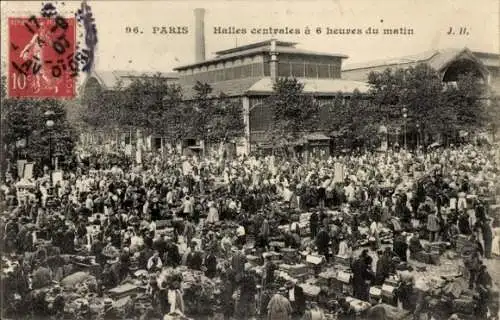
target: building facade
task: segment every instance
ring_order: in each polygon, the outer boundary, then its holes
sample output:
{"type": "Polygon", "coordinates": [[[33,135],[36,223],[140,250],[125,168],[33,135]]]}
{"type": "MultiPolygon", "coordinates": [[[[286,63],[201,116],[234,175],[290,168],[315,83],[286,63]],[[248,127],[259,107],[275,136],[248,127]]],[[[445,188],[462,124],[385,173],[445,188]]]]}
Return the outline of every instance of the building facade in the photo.
{"type": "Polygon", "coordinates": [[[210,84],[213,89],[212,95],[214,99],[221,95],[241,101],[244,112],[245,130],[245,136],[238,144],[238,150],[247,153],[256,147],[265,144],[267,137],[266,133],[270,126],[273,117],[271,108],[263,103],[265,98],[273,94],[273,86],[278,78],[293,77],[304,85],[304,93],[312,95],[325,104],[339,93],[349,96],[356,90],[362,93],[368,92],[368,85],[363,82],[341,79],[342,61],[348,57],[341,54],[314,52],[296,48],[296,43],[273,40],[264,41],[217,52],[215,58],[175,68],[179,76],[179,81],[186,99],[192,99],[194,95],[193,86],[198,81],[210,84]]]}

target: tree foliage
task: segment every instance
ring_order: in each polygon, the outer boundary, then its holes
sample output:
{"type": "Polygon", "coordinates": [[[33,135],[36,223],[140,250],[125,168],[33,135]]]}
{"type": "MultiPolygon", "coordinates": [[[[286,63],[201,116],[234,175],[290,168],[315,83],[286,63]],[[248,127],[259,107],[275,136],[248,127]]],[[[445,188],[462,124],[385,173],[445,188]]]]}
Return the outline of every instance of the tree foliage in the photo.
{"type": "Polygon", "coordinates": [[[485,92],[485,88],[477,78],[471,74],[460,76],[455,86],[443,83],[439,73],[426,64],[420,64],[414,67],[394,70],[388,69],[379,73],[374,72],[369,75],[370,90],[369,95],[372,105],[366,114],[370,121],[378,125],[384,124],[392,131],[403,126],[404,121],[403,114],[403,107],[407,110],[406,128],[410,133],[418,128],[425,133],[426,141],[430,142],[439,135],[454,139],[460,130],[475,131],[484,124],[485,116],[484,104],[481,98],[485,92]]]}
{"type": "Polygon", "coordinates": [[[49,163],[49,142],[51,143],[53,155],[64,156],[70,156],[78,136],[67,120],[64,102],[60,100],[50,99],[29,99],[7,98],[6,93],[6,78],[2,77],[1,85],[2,105],[3,130],[4,134],[4,142],[7,147],[7,157],[11,160],[27,157],[40,163],[49,163]],[[51,120],[55,123],[52,128],[47,127],[46,120],[51,120]],[[52,113],[50,116],[44,114],[48,111],[52,113]]]}
{"type": "Polygon", "coordinates": [[[280,78],[273,86],[274,92],[267,100],[266,104],[273,109],[273,116],[270,135],[275,142],[282,141],[285,143],[290,143],[302,138],[305,132],[317,131],[319,123],[319,105],[313,97],[303,93],[304,85],[294,78],[280,78]]]}
{"type": "Polygon", "coordinates": [[[127,88],[121,83],[112,91],[106,91],[88,102],[89,107],[83,117],[86,123],[94,127],[106,128],[127,127],[141,130],[147,134],[154,133],[172,141],[178,141],[184,139],[204,139],[213,142],[218,142],[227,137],[234,138],[242,135],[244,126],[241,105],[240,101],[235,102],[222,96],[216,100],[211,97],[212,89],[210,85],[198,81],[193,87],[195,94],[192,101],[183,101],[183,94],[179,85],[169,83],[158,74],[152,77],[145,76],[134,80],[127,88]]]}

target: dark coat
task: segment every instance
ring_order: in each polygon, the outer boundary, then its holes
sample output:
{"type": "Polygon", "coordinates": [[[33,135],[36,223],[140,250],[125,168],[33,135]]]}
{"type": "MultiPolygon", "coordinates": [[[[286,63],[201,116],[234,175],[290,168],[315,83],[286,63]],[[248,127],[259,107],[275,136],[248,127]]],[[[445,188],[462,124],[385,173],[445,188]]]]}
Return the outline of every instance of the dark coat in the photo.
{"type": "Polygon", "coordinates": [[[395,238],[393,245],[393,250],[397,256],[402,260],[400,261],[406,262],[407,260],[407,252],[408,246],[404,237],[405,236],[399,236],[395,238]]]}
{"type": "Polygon", "coordinates": [[[196,251],[194,252],[190,252],[187,257],[186,262],[187,267],[194,270],[201,270],[201,268],[203,264],[203,260],[201,252],[196,251]]]}
{"type": "Polygon", "coordinates": [[[364,259],[360,258],[354,262],[352,267],[353,275],[353,286],[354,296],[358,299],[366,301],[370,300],[369,299],[369,290],[370,286],[368,281],[373,281],[375,277],[364,259]]]}
{"type": "Polygon", "coordinates": [[[326,254],[328,251],[330,237],[327,231],[323,229],[317,234],[316,239],[316,246],[318,247],[318,251],[322,254],[326,254]]]}
{"type": "Polygon", "coordinates": [[[177,245],[173,244],[168,244],[167,247],[164,261],[166,261],[166,265],[174,268],[180,265],[182,260],[182,258],[179,252],[177,245]]]}
{"type": "Polygon", "coordinates": [[[291,302],[292,309],[294,314],[301,315],[305,312],[306,306],[306,301],[305,296],[303,290],[300,286],[295,285],[294,288],[294,295],[295,301],[291,302]]]}
{"type": "Polygon", "coordinates": [[[210,278],[211,278],[215,277],[217,269],[217,260],[215,255],[211,254],[209,254],[205,259],[205,263],[204,263],[207,270],[206,269],[205,275],[210,278]]]}

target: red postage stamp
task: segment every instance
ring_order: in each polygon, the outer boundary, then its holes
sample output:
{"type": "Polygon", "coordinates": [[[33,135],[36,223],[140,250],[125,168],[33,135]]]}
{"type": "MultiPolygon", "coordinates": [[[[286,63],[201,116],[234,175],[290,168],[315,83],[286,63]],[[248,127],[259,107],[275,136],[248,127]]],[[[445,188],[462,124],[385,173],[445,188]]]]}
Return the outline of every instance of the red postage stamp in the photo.
{"type": "Polygon", "coordinates": [[[8,19],[9,43],[8,92],[9,97],[56,98],[75,98],[75,88],[78,71],[78,63],[75,57],[77,48],[76,39],[76,27],[75,18],[65,18],[58,16],[49,18],[31,16],[33,17],[12,17],[8,19]]]}

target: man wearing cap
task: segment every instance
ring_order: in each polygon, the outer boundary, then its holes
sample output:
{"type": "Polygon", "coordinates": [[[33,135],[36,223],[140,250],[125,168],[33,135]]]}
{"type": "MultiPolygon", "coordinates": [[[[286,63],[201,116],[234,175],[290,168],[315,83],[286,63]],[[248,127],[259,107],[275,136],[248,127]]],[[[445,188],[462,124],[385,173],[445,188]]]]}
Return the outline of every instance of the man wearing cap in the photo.
{"type": "Polygon", "coordinates": [[[292,307],[292,317],[299,319],[304,314],[306,305],[305,297],[303,291],[304,290],[293,281],[288,280],[285,286],[287,290],[287,295],[292,307]]]}
{"type": "Polygon", "coordinates": [[[232,256],[231,263],[232,269],[235,274],[235,279],[236,283],[239,283],[243,276],[244,272],[244,268],[245,264],[247,261],[246,257],[243,251],[243,247],[242,245],[238,245],[237,249],[233,250],[235,251],[233,257],[232,256]]]}
{"type": "Polygon", "coordinates": [[[316,246],[318,249],[319,254],[325,256],[325,260],[328,261],[329,257],[329,247],[330,237],[325,227],[322,227],[316,237],[315,241],[316,246]]]}
{"type": "Polygon", "coordinates": [[[277,268],[273,261],[272,260],[272,255],[268,253],[264,253],[263,256],[265,260],[264,264],[262,281],[262,285],[263,289],[267,288],[273,284],[274,284],[275,277],[274,274],[277,269],[277,268]]]}
{"type": "Polygon", "coordinates": [[[190,246],[190,251],[187,255],[186,260],[186,266],[191,269],[194,270],[201,270],[203,264],[203,260],[201,252],[196,249],[197,243],[196,241],[191,241],[190,246]]]}

